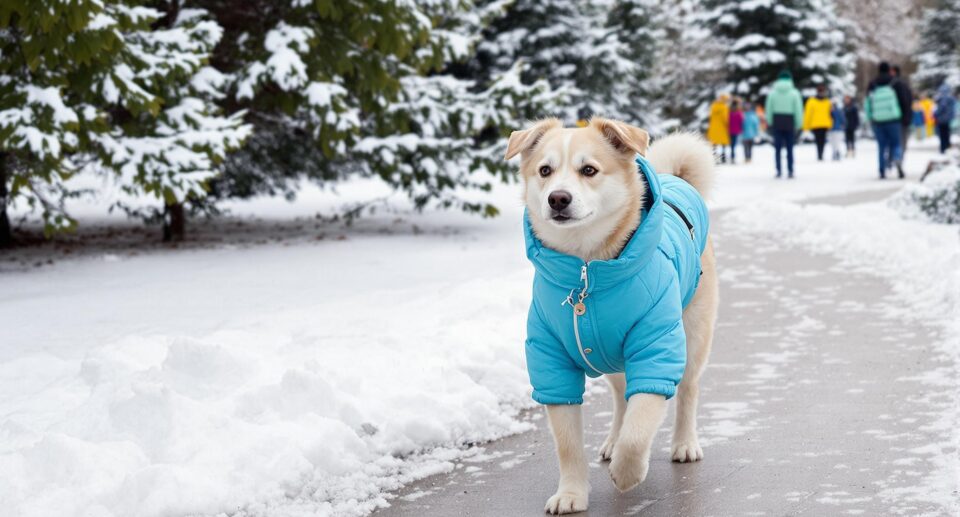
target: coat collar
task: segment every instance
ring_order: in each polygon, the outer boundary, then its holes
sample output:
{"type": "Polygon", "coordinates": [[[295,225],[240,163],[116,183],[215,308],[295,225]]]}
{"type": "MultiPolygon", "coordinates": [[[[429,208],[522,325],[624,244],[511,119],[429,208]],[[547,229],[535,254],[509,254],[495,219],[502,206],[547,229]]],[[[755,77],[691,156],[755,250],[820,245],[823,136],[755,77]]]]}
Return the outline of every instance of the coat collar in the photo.
{"type": "MultiPolygon", "coordinates": [[[[614,286],[635,275],[649,262],[661,239],[664,213],[660,182],[654,170],[647,160],[639,155],[636,159],[639,171],[647,186],[646,198],[641,214],[640,224],[618,257],[610,260],[595,260],[587,264],[588,292],[600,291],[614,286]]],[[[584,285],[581,276],[584,263],[580,258],[562,253],[545,246],[534,233],[526,209],[524,215],[524,229],[528,259],[532,262],[538,273],[551,283],[570,289],[584,285]]]]}

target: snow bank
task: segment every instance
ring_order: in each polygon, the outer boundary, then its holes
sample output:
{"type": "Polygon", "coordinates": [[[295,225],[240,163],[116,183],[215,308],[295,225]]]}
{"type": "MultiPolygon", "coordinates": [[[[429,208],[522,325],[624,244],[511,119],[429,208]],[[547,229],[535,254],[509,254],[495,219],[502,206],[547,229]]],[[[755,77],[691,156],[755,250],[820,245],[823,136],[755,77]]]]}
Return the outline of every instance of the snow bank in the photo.
{"type": "MultiPolygon", "coordinates": [[[[462,446],[526,430],[529,425],[516,419],[519,409],[532,406],[522,352],[531,273],[523,266],[507,271],[487,254],[471,254],[490,263],[489,270],[478,266],[479,279],[449,255],[464,242],[430,235],[437,249],[432,260],[417,252],[421,241],[408,236],[374,238],[370,249],[394,249],[397,269],[379,267],[363,245],[342,246],[342,250],[301,245],[292,249],[186,253],[173,257],[76,264],[71,268],[7,278],[20,299],[0,319],[0,328],[13,329],[0,352],[0,505],[17,515],[152,516],[239,513],[243,515],[363,515],[386,503],[386,493],[416,479],[452,468],[455,459],[472,453],[462,446]],[[31,316],[34,302],[64,316],[46,328],[31,316]],[[274,307],[266,312],[242,308],[274,307]]],[[[523,265],[522,248],[518,247],[510,264],[523,265]]]]}

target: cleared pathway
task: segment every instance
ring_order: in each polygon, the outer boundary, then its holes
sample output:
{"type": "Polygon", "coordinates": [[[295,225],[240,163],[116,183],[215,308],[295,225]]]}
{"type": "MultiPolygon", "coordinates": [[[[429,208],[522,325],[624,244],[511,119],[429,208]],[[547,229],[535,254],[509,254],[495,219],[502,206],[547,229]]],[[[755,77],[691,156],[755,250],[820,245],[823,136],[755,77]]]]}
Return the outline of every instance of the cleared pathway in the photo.
{"type": "MultiPolygon", "coordinates": [[[[891,319],[885,310],[892,302],[888,287],[876,278],[843,270],[835,260],[774,242],[744,237],[726,224],[722,213],[713,217],[721,272],[722,303],[715,346],[702,391],[700,429],[706,459],[696,464],[671,464],[668,451],[672,414],[667,419],[656,441],[647,481],[631,492],[619,495],[609,479],[605,463],[592,462],[590,511],[581,515],[721,516],[746,515],[949,515],[936,501],[958,496],[950,491],[954,481],[944,476],[942,455],[958,452],[940,449],[951,424],[943,420],[953,397],[937,395],[935,372],[944,365],[934,363],[928,351],[937,331],[891,319]]],[[[544,502],[555,491],[557,474],[552,441],[540,410],[526,415],[538,425],[536,430],[486,445],[486,453],[460,465],[454,472],[425,479],[401,490],[391,507],[376,512],[375,516],[541,516],[544,502]]],[[[587,447],[594,458],[607,430],[611,405],[603,382],[592,384],[586,405],[587,447]]],[[[844,204],[869,200],[861,196],[827,198],[820,202],[844,204]]]]}

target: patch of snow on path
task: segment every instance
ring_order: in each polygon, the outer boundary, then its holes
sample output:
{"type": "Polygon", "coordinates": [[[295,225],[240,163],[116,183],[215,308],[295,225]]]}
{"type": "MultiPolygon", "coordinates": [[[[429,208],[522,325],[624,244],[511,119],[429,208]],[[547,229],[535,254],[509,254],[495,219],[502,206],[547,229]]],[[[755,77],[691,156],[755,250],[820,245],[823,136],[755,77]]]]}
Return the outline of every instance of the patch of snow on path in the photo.
{"type": "Polygon", "coordinates": [[[923,460],[933,472],[911,487],[882,490],[879,495],[893,505],[909,504],[911,500],[933,502],[954,512],[960,511],[957,494],[960,489],[960,407],[957,402],[960,388],[960,247],[957,226],[939,225],[905,219],[884,202],[849,206],[805,205],[773,201],[761,201],[732,211],[727,222],[738,225],[743,231],[775,236],[785,242],[803,246],[815,252],[836,256],[847,269],[879,276],[890,283],[898,303],[888,307],[889,317],[943,327],[943,334],[939,340],[931,340],[935,360],[946,365],[917,379],[929,386],[929,391],[916,397],[916,402],[935,409],[936,420],[927,430],[937,434],[940,443],[931,444],[931,450],[923,452],[923,460]]]}

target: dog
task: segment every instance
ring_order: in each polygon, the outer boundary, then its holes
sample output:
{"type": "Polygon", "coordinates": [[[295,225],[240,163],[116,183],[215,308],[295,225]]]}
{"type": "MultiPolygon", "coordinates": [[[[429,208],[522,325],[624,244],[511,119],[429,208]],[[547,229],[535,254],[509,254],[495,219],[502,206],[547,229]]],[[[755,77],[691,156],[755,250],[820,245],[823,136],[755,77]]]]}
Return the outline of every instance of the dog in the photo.
{"type": "Polygon", "coordinates": [[[637,486],[646,478],[653,439],[664,417],[667,399],[676,394],[677,407],[671,452],[674,462],[698,462],[703,456],[696,429],[699,380],[709,357],[718,307],[718,276],[704,200],[712,184],[714,159],[710,147],[698,136],[679,132],[649,144],[648,132],[620,121],[594,117],[585,128],[565,128],[559,119],[544,119],[510,135],[505,157],[508,161],[519,154],[525,209],[524,225],[528,256],[536,268],[525,349],[534,399],[545,405],[558,456],[560,474],[557,492],[547,500],[545,511],[554,515],[584,511],[588,508],[588,464],[584,451],[581,407],[585,376],[604,376],[613,392],[614,413],[610,431],[600,449],[601,459],[610,461],[609,474],[621,493],[637,486]]]}

